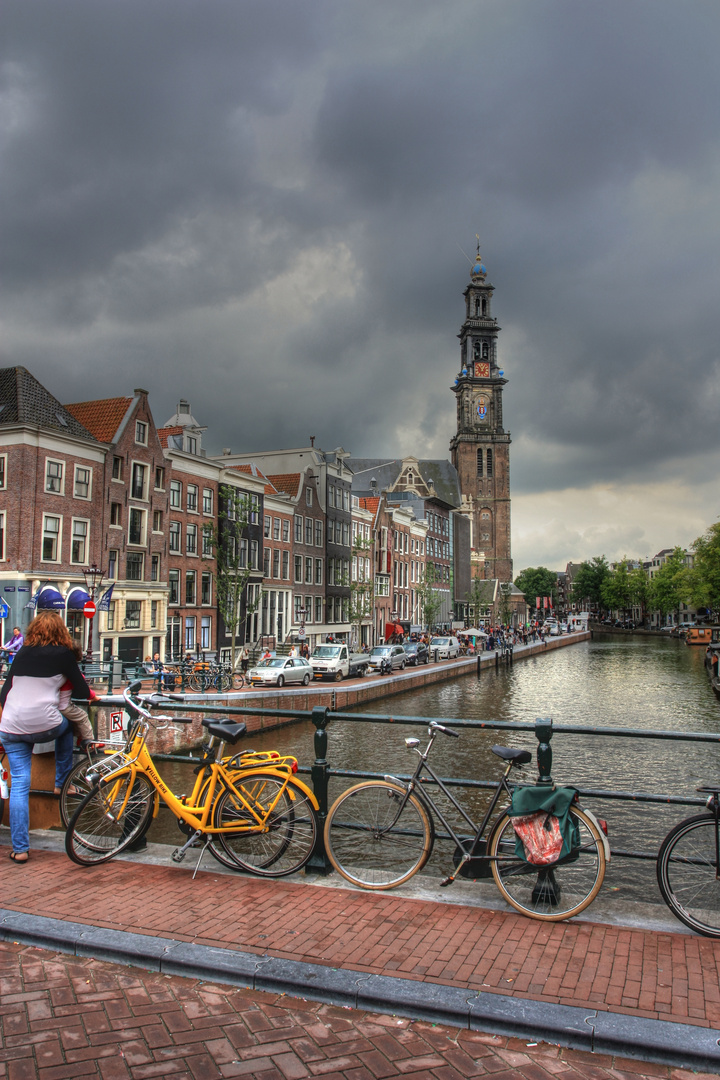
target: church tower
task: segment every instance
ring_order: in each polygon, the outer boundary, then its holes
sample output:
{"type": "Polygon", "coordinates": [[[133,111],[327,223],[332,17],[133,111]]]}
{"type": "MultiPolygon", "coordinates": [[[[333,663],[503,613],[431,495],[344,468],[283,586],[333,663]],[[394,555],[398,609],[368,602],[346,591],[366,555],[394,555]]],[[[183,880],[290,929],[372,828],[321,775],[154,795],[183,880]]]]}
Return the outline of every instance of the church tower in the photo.
{"type": "Polygon", "coordinates": [[[510,436],[503,428],[502,393],[507,381],[498,366],[497,339],[500,328],[492,314],[492,295],[495,289],[487,279],[487,271],[481,260],[479,248],[465,292],[465,319],[460,332],[460,372],[452,388],[457,400],[457,432],[450,442],[451,460],[458,473],[464,512],[470,517],[473,563],[485,566],[478,575],[488,579],[497,578],[501,581],[512,581],[509,463],[510,436]]]}

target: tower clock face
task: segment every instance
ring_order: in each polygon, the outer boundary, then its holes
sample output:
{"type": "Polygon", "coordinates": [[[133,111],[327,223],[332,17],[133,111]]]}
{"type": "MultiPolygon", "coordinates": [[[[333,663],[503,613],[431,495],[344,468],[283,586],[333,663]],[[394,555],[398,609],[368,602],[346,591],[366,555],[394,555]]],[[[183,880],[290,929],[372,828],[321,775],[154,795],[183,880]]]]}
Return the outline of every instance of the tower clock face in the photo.
{"type": "Polygon", "coordinates": [[[488,361],[476,361],[474,365],[475,371],[475,377],[479,378],[483,377],[488,378],[490,375],[490,366],[488,361]]]}

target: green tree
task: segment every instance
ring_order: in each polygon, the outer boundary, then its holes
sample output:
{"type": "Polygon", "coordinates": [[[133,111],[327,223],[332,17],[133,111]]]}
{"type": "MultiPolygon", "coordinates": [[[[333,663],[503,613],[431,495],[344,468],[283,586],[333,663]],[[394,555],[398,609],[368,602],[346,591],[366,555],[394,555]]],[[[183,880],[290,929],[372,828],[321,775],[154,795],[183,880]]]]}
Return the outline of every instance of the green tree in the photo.
{"type": "Polygon", "coordinates": [[[203,546],[203,558],[213,555],[216,565],[216,588],[217,606],[227,632],[231,639],[231,654],[233,670],[236,665],[236,643],[241,621],[258,608],[262,595],[262,589],[251,603],[247,598],[247,587],[255,568],[251,565],[249,555],[250,547],[247,537],[247,528],[251,513],[255,508],[248,496],[234,486],[222,484],[219,489],[219,502],[217,526],[204,525],[203,546]]]}
{"type": "Polygon", "coordinates": [[[641,615],[641,622],[645,622],[646,609],[650,593],[650,582],[646,570],[641,564],[632,569],[629,573],[630,600],[633,607],[639,607],[641,615]]]}
{"type": "Polygon", "coordinates": [[[474,577],[472,581],[472,588],[466,593],[466,598],[473,611],[473,619],[475,628],[479,626],[483,617],[491,617],[492,601],[492,581],[487,580],[479,577],[474,577]]]}
{"type": "Polygon", "coordinates": [[[423,622],[424,626],[429,630],[436,623],[438,614],[442,606],[442,594],[435,586],[440,579],[433,563],[428,562],[426,566],[420,582],[416,589],[416,594],[419,599],[423,622]]]}
{"type": "Polygon", "coordinates": [[[688,580],[690,599],[696,607],[707,607],[712,614],[720,611],[720,521],[710,526],[703,535],[695,540],[691,546],[694,554],[694,567],[688,574],[688,580]]]}
{"type": "Polygon", "coordinates": [[[556,607],[557,595],[557,574],[544,567],[531,567],[522,571],[515,580],[514,584],[524,594],[526,602],[532,610],[536,610],[536,597],[552,597],[552,607],[556,607]]]}
{"type": "Polygon", "coordinates": [[[650,603],[653,609],[665,616],[672,612],[677,613],[679,623],[679,614],[680,604],[689,598],[690,594],[689,576],[685,564],[685,554],[682,548],[676,547],[657,572],[652,580],[650,588],[650,603]]]}
{"type": "Polygon", "coordinates": [[[508,582],[501,582],[499,588],[500,593],[499,604],[500,621],[505,627],[510,624],[512,616],[512,605],[511,601],[512,591],[512,583],[508,582]]]}
{"type": "Polygon", "coordinates": [[[601,592],[604,605],[607,609],[621,612],[624,618],[631,604],[631,587],[629,573],[628,562],[625,557],[609,573],[603,582],[601,592]]]}
{"type": "Polygon", "coordinates": [[[371,565],[369,576],[365,575],[364,561],[372,547],[372,541],[363,539],[359,534],[355,539],[352,548],[352,554],[356,569],[356,578],[347,583],[350,589],[350,601],[349,610],[351,627],[357,627],[357,633],[353,635],[355,641],[360,642],[360,626],[363,621],[373,616],[375,599],[374,578],[371,565]]]}
{"type": "Polygon", "coordinates": [[[603,603],[603,585],[610,572],[606,557],[602,555],[582,563],[573,582],[572,591],[572,601],[579,607],[592,606],[599,609],[603,603]]]}

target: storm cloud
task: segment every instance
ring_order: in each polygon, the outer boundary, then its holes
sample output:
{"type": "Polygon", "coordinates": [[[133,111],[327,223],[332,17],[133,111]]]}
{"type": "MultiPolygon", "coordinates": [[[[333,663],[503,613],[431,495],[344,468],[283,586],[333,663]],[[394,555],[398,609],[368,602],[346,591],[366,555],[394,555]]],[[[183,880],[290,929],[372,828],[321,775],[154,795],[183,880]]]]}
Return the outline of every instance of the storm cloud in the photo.
{"type": "Polygon", "coordinates": [[[251,451],[282,444],[343,445],[356,456],[445,456],[456,418],[451,385],[459,367],[458,333],[476,232],[494,286],[511,453],[515,565],[556,564],[598,553],[648,555],[660,547],[687,543],[720,515],[715,479],[720,461],[718,307],[720,136],[719,8],[715,0],[597,0],[392,0],[152,0],[6,0],[0,42],[0,309],[4,365],[25,365],[63,401],[124,394],[144,385],[160,423],[183,395],[207,430],[206,447],[251,451]]]}

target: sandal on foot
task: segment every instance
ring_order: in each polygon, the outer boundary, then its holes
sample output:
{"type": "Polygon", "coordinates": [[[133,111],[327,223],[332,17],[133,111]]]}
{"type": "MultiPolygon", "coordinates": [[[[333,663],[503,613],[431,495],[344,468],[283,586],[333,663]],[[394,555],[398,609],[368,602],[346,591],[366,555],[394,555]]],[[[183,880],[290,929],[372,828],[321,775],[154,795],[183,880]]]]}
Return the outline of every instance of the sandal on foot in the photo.
{"type": "Polygon", "coordinates": [[[18,865],[22,865],[26,864],[29,860],[29,853],[25,852],[18,853],[13,850],[9,854],[9,859],[18,865]],[[26,856],[23,858],[19,857],[22,855],[26,856]]]}

